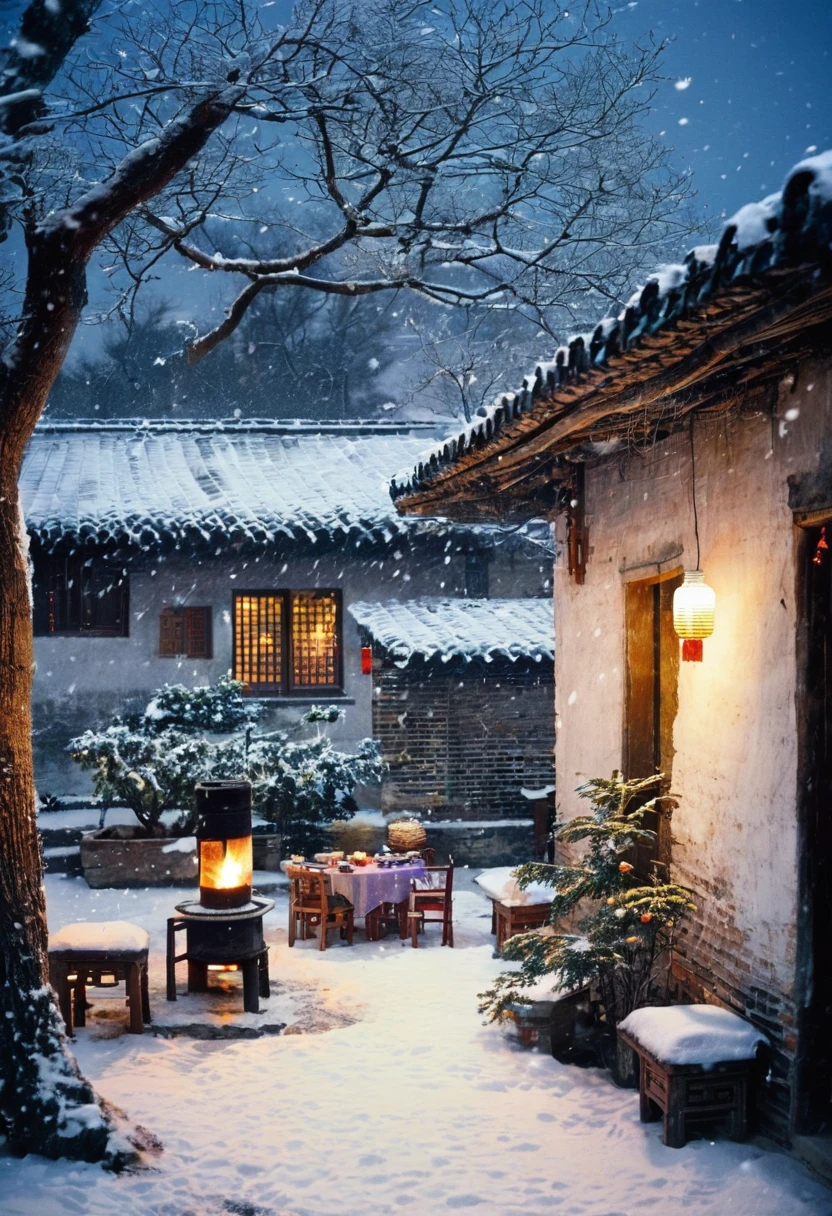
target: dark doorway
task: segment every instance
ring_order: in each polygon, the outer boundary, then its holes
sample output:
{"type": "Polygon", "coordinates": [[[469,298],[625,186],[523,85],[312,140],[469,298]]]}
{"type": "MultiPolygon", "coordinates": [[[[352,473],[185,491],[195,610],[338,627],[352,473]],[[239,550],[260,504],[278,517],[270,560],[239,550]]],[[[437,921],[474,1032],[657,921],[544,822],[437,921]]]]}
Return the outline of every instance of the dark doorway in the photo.
{"type": "MultiPolygon", "coordinates": [[[[681,573],[665,577],[631,582],[625,588],[626,663],[627,671],[625,702],[624,749],[625,776],[639,779],[660,771],[666,777],[659,792],[669,792],[673,753],[672,731],[678,707],[679,640],[673,628],[672,604],[674,591],[683,582],[681,573]]],[[[651,812],[644,817],[643,826],[656,833],[654,844],[637,846],[633,863],[639,876],[645,878],[658,871],[659,876],[666,879],[670,860],[670,826],[668,815],[651,812]]]]}
{"type": "Polygon", "coordinates": [[[799,548],[798,716],[799,744],[799,801],[801,890],[800,896],[797,993],[800,1012],[798,1057],[796,1063],[795,1130],[801,1134],[832,1136],[832,557],[826,543],[832,544],[832,524],[802,531],[799,548]]]}

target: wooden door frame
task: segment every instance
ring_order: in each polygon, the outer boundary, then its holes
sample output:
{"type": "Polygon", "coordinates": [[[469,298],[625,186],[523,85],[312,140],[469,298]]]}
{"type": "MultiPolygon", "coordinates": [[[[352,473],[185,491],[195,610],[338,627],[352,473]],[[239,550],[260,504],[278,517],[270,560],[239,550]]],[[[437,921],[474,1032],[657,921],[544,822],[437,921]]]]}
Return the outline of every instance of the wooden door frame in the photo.
{"type": "MultiPolygon", "coordinates": [[[[675,564],[670,569],[647,571],[643,568],[628,572],[624,585],[624,698],[622,732],[622,765],[626,777],[645,777],[648,773],[631,771],[631,753],[633,749],[631,730],[631,682],[630,631],[628,595],[632,595],[635,588],[652,589],[671,581],[679,582],[683,574],[683,566],[675,564]]],[[[654,739],[654,753],[651,761],[664,772],[665,778],[656,792],[666,795],[670,791],[672,776],[672,728],[678,713],[678,656],[673,664],[675,682],[666,701],[662,696],[661,668],[658,685],[654,686],[653,694],[656,699],[653,708],[655,730],[658,717],[658,735],[654,739]]],[[[659,810],[657,849],[654,860],[662,870],[665,881],[669,877],[671,860],[671,835],[668,815],[659,810]]],[[[661,656],[660,634],[656,633],[656,626],[660,624],[660,617],[655,615],[655,600],[653,605],[654,647],[661,656]]]]}
{"type": "MultiPolygon", "coordinates": [[[[817,1037],[824,1032],[818,1026],[818,1011],[811,1006],[816,958],[816,917],[822,913],[814,886],[814,876],[820,866],[832,864],[832,847],[823,858],[818,853],[814,822],[817,810],[813,779],[818,770],[818,735],[823,723],[817,668],[813,663],[816,640],[812,633],[810,614],[811,601],[810,568],[815,546],[814,529],[824,525],[832,525],[831,509],[795,519],[796,676],[795,697],[797,740],[797,782],[796,799],[798,880],[794,1001],[796,1013],[797,1045],[791,1094],[791,1126],[796,1134],[811,1134],[818,1130],[817,1099],[818,1086],[817,1063],[812,1050],[817,1037]]],[[[832,1069],[827,1081],[832,1088],[832,1069]]]]}

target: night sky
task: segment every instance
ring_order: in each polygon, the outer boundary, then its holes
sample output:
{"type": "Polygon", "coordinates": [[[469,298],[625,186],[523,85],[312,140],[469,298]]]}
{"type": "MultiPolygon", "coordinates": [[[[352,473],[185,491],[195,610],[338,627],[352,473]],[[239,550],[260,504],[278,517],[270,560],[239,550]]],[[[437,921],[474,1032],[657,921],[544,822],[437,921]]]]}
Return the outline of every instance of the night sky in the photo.
{"type": "MultiPolygon", "coordinates": [[[[832,148],[832,0],[632,0],[622,3],[613,2],[615,26],[624,34],[640,39],[652,32],[657,38],[671,40],[664,59],[669,80],[658,89],[651,123],[676,150],[678,164],[692,168],[698,208],[712,215],[729,214],[743,205],[779,188],[788,169],[809,150],[832,148]],[[685,88],[674,87],[688,80],[685,88]]],[[[0,36],[12,37],[23,0],[0,0],[0,36]]]]}
{"type": "Polygon", "coordinates": [[[665,57],[665,68],[672,81],[659,89],[656,99],[655,127],[676,150],[678,164],[692,168],[697,208],[712,216],[730,215],[741,206],[780,189],[788,169],[807,154],[832,147],[832,0],[637,0],[617,13],[621,29],[636,38],[651,30],[659,38],[672,40],[665,57]]]}

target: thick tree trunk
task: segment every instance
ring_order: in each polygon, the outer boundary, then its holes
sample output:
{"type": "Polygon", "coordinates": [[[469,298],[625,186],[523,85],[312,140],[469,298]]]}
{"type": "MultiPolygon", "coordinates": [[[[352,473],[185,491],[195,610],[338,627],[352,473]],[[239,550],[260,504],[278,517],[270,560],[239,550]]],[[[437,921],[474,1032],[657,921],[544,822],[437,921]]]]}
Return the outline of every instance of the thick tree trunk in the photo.
{"type": "Polygon", "coordinates": [[[27,567],[16,485],[4,472],[0,480],[0,749],[0,1080],[0,1109],[12,1149],[23,1152],[33,1149],[52,1157],[67,1155],[87,1160],[99,1160],[108,1153],[109,1123],[89,1085],[82,1079],[68,1050],[62,1024],[46,980],[46,923],[32,770],[29,697],[32,671],[31,621],[27,567]]]}
{"type": "Polygon", "coordinates": [[[17,483],[23,452],[76,326],[84,300],[84,267],[72,267],[54,237],[31,242],[26,312],[20,338],[27,329],[41,333],[40,356],[24,369],[7,365],[0,414],[0,1081],[0,1112],[11,1147],[18,1152],[37,1151],[47,1156],[100,1160],[110,1153],[111,1123],[71,1055],[48,982],[46,921],[32,763],[30,702],[33,667],[31,611],[26,533],[19,504],[17,483]]]}
{"type": "Polygon", "coordinates": [[[33,654],[26,532],[19,505],[17,484],[25,449],[63,362],[86,302],[86,269],[90,256],[103,237],[129,213],[159,191],[196,155],[227,116],[239,94],[216,93],[201,100],[154,138],[128,154],[110,177],[70,206],[28,233],[28,274],[21,323],[0,364],[0,1119],[13,1150],[122,1164],[131,1151],[115,1139],[111,1120],[72,1058],[48,981],[47,934],[31,749],[31,699],[33,654]]]}

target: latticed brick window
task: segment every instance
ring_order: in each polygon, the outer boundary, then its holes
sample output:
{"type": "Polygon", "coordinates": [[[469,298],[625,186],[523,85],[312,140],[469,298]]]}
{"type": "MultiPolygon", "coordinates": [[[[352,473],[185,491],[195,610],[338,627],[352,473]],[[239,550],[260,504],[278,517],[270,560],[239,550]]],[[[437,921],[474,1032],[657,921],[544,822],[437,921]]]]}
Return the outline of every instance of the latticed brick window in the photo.
{"type": "Polygon", "coordinates": [[[163,610],[160,617],[159,656],[164,657],[184,656],[190,658],[212,658],[212,607],[171,607],[163,610]]]}
{"type": "Polygon", "coordinates": [[[341,688],[341,610],[340,593],[333,591],[265,591],[237,593],[234,597],[234,676],[244,684],[245,691],[253,695],[300,695],[321,689],[336,690],[341,688]]]}

